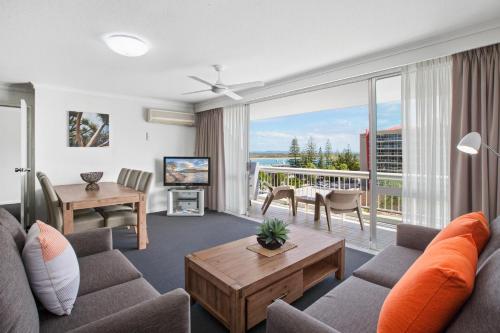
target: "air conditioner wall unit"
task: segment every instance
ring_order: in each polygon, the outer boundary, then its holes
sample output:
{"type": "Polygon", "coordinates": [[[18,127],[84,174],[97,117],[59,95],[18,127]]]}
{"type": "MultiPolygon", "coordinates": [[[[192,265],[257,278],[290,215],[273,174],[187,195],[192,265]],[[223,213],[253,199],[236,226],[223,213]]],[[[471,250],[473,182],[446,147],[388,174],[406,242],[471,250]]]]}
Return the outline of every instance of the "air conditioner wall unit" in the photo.
{"type": "Polygon", "coordinates": [[[192,113],[181,112],[175,111],[170,111],[158,109],[147,109],[147,120],[148,122],[165,124],[187,126],[195,126],[195,115],[192,113]]]}

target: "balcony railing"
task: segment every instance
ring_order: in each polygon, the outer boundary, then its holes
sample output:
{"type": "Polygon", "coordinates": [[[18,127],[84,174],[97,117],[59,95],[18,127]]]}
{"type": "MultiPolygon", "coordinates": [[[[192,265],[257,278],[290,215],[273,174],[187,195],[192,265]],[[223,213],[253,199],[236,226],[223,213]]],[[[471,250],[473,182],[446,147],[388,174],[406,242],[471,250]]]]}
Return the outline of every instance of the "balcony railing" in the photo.
{"type": "MultiPolygon", "coordinates": [[[[334,170],[300,168],[280,167],[271,167],[263,166],[259,168],[259,184],[258,193],[260,198],[264,197],[267,193],[267,189],[262,185],[264,181],[274,186],[287,185],[294,187],[296,196],[303,196],[314,197],[317,192],[325,194],[334,189],[358,189],[362,191],[361,202],[363,208],[367,211],[371,208],[370,197],[369,172],[365,171],[356,171],[334,170]]],[[[377,172],[378,184],[378,199],[376,204],[377,214],[377,222],[396,224],[401,222],[401,216],[402,202],[401,198],[402,192],[402,176],[398,173],[387,173],[377,172]]]]}

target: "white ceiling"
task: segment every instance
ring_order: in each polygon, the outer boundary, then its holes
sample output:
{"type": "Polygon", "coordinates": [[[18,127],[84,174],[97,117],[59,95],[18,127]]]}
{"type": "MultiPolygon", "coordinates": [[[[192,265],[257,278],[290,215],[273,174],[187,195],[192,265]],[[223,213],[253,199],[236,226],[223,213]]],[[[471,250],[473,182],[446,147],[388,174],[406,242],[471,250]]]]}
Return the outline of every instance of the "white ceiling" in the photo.
{"type": "Polygon", "coordinates": [[[181,92],[205,89],[203,85],[189,79],[186,75],[197,75],[212,81],[217,77],[209,65],[220,63],[228,66],[224,76],[226,83],[260,80],[269,82],[328,65],[441,35],[490,21],[500,19],[500,0],[376,0],[311,0],[307,1],[291,0],[89,0],[0,0],[0,82],[32,82],[92,91],[169,99],[187,102],[198,102],[215,96],[210,93],[182,97],[181,92]],[[126,32],[142,36],[152,44],[152,49],[147,55],[137,58],[122,57],[110,51],[102,41],[100,36],[112,32],[126,32]]]}

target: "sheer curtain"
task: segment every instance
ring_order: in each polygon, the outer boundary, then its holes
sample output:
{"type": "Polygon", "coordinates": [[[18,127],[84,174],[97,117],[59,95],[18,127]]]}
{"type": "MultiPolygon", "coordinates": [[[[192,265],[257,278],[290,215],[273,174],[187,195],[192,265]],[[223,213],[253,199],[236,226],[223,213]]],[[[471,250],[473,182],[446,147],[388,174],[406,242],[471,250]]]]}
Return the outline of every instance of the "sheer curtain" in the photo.
{"type": "Polygon", "coordinates": [[[450,189],[449,180],[450,170],[451,92],[451,57],[447,57],[424,62],[404,68],[402,74],[402,109],[403,169],[403,222],[441,228],[449,224],[450,214],[450,189]]]}
{"type": "Polygon", "coordinates": [[[225,202],[226,210],[232,213],[239,214],[245,214],[247,210],[248,200],[248,176],[247,172],[248,150],[249,106],[241,104],[223,108],[224,116],[224,140],[225,162],[225,186],[226,198],[225,202]]]}

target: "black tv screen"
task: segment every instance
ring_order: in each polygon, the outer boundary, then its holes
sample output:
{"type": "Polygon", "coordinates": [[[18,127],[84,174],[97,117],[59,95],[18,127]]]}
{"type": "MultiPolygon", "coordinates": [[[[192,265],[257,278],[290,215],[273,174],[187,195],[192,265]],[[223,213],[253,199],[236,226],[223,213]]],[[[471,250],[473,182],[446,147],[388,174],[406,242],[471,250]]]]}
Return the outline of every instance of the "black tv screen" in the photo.
{"type": "Polygon", "coordinates": [[[164,157],[164,186],[206,186],[210,185],[210,180],[209,167],[210,161],[209,157],[164,157]]]}

